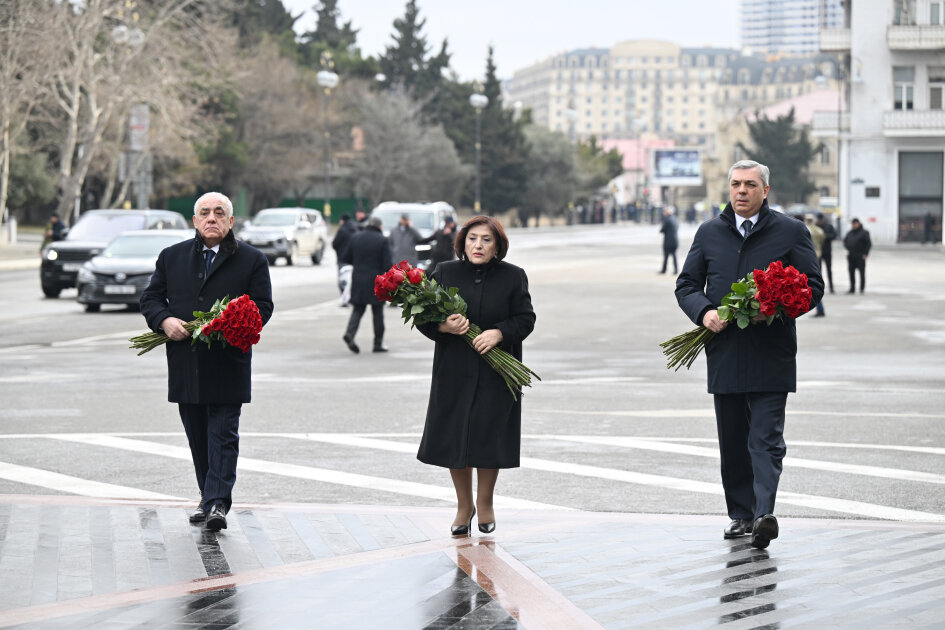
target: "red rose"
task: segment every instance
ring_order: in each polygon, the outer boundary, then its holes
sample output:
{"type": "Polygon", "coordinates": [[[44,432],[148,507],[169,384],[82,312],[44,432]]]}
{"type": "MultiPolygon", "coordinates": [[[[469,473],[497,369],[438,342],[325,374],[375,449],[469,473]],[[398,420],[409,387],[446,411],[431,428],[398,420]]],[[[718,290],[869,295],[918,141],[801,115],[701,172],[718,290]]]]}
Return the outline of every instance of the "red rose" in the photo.
{"type": "Polygon", "coordinates": [[[405,272],[410,271],[411,267],[407,261],[403,260],[394,267],[398,269],[399,270],[405,272]]]}
{"type": "Polygon", "coordinates": [[[423,275],[423,271],[419,269],[412,269],[407,272],[407,277],[408,281],[412,284],[418,284],[422,281],[423,275]]]}

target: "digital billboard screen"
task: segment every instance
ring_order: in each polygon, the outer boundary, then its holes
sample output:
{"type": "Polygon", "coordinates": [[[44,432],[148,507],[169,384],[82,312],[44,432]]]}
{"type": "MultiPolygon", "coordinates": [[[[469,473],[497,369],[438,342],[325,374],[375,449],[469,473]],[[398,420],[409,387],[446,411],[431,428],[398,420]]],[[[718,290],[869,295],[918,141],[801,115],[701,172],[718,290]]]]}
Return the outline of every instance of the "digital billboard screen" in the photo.
{"type": "Polygon", "coordinates": [[[698,149],[656,149],[652,151],[651,179],[654,184],[660,186],[698,186],[703,183],[701,171],[700,153],[698,149]]]}

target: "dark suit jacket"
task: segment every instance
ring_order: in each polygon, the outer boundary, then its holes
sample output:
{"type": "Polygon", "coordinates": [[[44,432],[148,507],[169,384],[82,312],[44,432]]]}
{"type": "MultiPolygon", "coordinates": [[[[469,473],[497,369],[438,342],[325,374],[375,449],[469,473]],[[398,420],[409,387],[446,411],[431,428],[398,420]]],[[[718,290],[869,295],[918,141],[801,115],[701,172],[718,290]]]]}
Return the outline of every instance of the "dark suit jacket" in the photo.
{"type": "MultiPolygon", "coordinates": [[[[161,252],[149,285],[141,295],[140,307],[150,329],[157,331],[165,318],[172,316],[191,322],[194,310],[209,311],[216,300],[228,296],[232,299],[247,294],[258,305],[264,324],[270,319],[274,307],[267,259],[260,251],[232,238],[232,232],[222,244],[207,275],[205,271],[202,240],[198,237],[169,247],[161,252]]],[[[227,404],[248,403],[251,399],[251,368],[252,350],[246,353],[231,346],[224,348],[216,341],[211,348],[199,341],[193,344],[188,340],[165,343],[168,366],[168,401],[195,404],[227,404]]]]}
{"type": "MultiPolygon", "coordinates": [[[[700,325],[706,312],[719,306],[723,297],[732,290],[730,285],[756,269],[763,269],[778,259],[786,266],[791,265],[806,275],[813,295],[811,307],[822,299],[824,285],[811,237],[804,223],[769,209],[765,200],[755,227],[746,239],[738,230],[731,204],[717,217],[707,221],[699,227],[678,279],[675,293],[680,307],[695,324],[700,325]]],[[[796,332],[794,319],[777,319],[769,326],[762,322],[741,331],[733,322],[706,345],[709,392],[721,394],[755,392],[792,392],[796,390],[796,332]]]]}

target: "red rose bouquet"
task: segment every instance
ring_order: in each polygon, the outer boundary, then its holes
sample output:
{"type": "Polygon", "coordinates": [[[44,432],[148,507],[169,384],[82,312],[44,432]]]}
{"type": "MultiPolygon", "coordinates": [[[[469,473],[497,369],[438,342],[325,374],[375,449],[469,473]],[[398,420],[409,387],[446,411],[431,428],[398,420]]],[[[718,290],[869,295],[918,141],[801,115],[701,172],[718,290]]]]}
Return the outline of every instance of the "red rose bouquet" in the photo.
{"type": "MultiPolygon", "coordinates": [[[[792,266],[784,267],[781,261],[774,261],[764,270],[755,270],[744,278],[731,285],[732,291],[723,298],[718,310],[719,319],[723,321],[734,321],[740,329],[746,329],[750,324],[764,321],[769,326],[775,318],[787,317],[793,319],[810,310],[812,295],[807,276],[792,266]]],[[[702,326],[685,332],[660,344],[664,354],[668,359],[667,368],[673,368],[677,371],[683,366],[689,368],[705,346],[717,334],[702,326]]]]}
{"type": "MultiPolygon", "coordinates": [[[[184,328],[191,334],[191,344],[201,341],[210,346],[212,341],[219,341],[224,347],[231,345],[238,348],[244,353],[259,341],[263,324],[261,315],[255,302],[247,294],[232,300],[226,297],[216,301],[209,312],[194,311],[193,315],[195,319],[184,324],[184,328]]],[[[140,349],[139,356],[167,342],[169,338],[164,334],[151,331],[130,339],[133,349],[140,349]]]]}
{"type": "MultiPolygon", "coordinates": [[[[412,326],[429,323],[441,323],[452,314],[466,314],[467,305],[455,287],[445,289],[419,269],[411,267],[406,261],[402,261],[383,274],[376,276],[374,293],[378,299],[403,307],[402,314],[405,323],[410,322],[412,326]]],[[[481,357],[502,377],[515,401],[523,386],[531,386],[531,377],[541,380],[539,376],[504,350],[494,347],[481,357]]],[[[470,321],[469,329],[464,337],[469,345],[483,331],[470,321]]]]}

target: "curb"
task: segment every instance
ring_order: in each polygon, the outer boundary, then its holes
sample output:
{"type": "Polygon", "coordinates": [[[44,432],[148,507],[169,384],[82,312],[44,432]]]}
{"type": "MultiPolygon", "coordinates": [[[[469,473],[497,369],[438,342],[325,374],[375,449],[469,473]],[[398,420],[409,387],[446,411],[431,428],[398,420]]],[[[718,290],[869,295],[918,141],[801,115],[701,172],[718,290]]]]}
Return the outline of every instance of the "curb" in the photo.
{"type": "Polygon", "coordinates": [[[37,258],[21,258],[23,259],[0,260],[0,271],[21,270],[25,270],[39,268],[40,264],[40,260],[37,258]]]}

